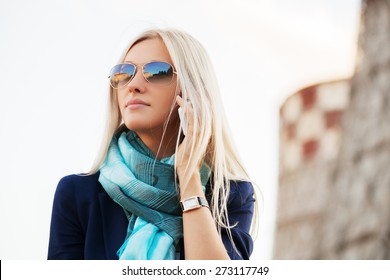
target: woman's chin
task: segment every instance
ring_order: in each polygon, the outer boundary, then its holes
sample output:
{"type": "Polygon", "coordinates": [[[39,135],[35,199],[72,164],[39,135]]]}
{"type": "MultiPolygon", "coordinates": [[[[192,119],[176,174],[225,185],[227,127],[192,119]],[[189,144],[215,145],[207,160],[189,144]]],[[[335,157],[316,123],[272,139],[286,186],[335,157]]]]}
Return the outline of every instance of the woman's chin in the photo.
{"type": "Polygon", "coordinates": [[[126,127],[130,130],[137,132],[142,132],[151,131],[151,127],[149,123],[144,123],[136,122],[133,120],[131,121],[124,122],[124,123],[126,127]]]}

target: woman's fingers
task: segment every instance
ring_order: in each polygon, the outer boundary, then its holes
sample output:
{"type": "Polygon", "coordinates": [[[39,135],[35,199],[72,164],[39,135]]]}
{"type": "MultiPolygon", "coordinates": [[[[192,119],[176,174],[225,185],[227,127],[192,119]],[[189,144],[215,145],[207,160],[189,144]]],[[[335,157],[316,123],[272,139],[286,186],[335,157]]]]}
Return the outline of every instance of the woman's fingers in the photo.
{"type": "Polygon", "coordinates": [[[176,97],[176,103],[181,107],[182,107],[183,101],[183,100],[178,94],[176,97]]]}
{"type": "Polygon", "coordinates": [[[176,97],[176,101],[179,106],[182,107],[183,107],[184,103],[187,102],[187,105],[191,106],[191,103],[189,99],[188,98],[185,102],[183,98],[178,95],[176,97]]]}
{"type": "Polygon", "coordinates": [[[191,122],[193,119],[193,109],[191,104],[189,100],[185,101],[182,97],[178,96],[176,96],[176,102],[183,110],[186,124],[187,128],[187,133],[188,135],[188,131],[192,132],[192,122],[191,122]]]}

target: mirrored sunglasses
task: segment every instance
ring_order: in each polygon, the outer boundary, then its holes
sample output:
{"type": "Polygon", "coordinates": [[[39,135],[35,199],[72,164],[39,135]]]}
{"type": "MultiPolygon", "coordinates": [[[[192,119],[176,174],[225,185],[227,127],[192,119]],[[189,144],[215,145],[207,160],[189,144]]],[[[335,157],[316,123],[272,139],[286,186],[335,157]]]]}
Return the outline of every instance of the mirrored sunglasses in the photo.
{"type": "Polygon", "coordinates": [[[173,80],[173,75],[178,73],[174,69],[172,65],[166,62],[153,61],[138,66],[134,64],[127,62],[120,64],[116,65],[111,69],[109,77],[111,86],[115,89],[121,88],[128,84],[133,78],[136,75],[138,67],[141,67],[143,76],[147,82],[154,84],[165,85],[170,84],[173,80]]]}

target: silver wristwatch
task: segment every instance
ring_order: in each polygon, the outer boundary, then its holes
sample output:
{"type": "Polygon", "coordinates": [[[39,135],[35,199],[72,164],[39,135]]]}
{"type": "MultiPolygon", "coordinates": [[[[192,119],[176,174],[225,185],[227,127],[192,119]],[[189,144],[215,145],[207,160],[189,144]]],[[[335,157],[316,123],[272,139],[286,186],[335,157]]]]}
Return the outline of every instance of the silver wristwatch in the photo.
{"type": "Polygon", "coordinates": [[[180,200],[180,204],[183,211],[184,212],[190,211],[201,207],[208,207],[209,209],[209,205],[206,199],[202,197],[196,196],[194,196],[181,201],[180,200]]]}

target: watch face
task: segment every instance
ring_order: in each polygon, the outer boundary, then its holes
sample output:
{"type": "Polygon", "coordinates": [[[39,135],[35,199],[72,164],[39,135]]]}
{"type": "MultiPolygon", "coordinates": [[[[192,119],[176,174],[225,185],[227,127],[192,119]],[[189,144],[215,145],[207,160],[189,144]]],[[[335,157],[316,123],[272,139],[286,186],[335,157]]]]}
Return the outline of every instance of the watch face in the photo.
{"type": "Polygon", "coordinates": [[[183,212],[184,212],[199,208],[203,206],[209,208],[209,206],[207,200],[203,198],[199,197],[191,197],[183,201],[180,201],[180,204],[182,208],[183,212]]]}
{"type": "Polygon", "coordinates": [[[185,201],[185,207],[187,208],[191,208],[199,205],[199,203],[197,199],[196,198],[192,198],[185,201]]]}

